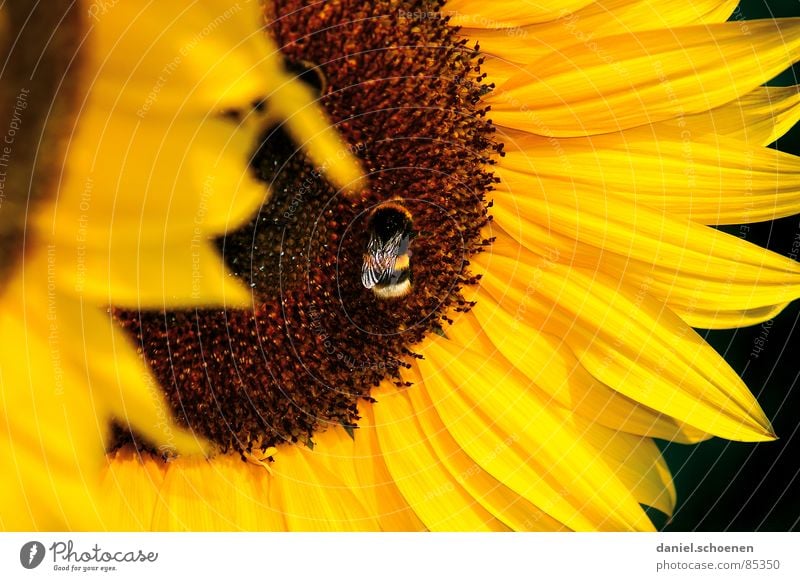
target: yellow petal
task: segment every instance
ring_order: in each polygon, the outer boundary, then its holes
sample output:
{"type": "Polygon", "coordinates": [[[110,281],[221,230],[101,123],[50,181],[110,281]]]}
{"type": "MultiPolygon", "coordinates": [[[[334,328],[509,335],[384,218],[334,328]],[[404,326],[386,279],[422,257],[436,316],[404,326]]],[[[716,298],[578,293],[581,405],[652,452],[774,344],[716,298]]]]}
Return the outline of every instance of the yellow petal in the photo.
{"type": "MultiPolygon", "coordinates": [[[[483,28],[498,28],[511,27],[556,19],[562,15],[579,9],[593,2],[590,0],[568,0],[525,2],[517,0],[498,0],[489,4],[480,0],[447,0],[446,5],[442,10],[442,14],[450,17],[449,24],[456,26],[483,28]]],[[[413,12],[407,18],[414,19],[413,12]]]]}
{"type": "Polygon", "coordinates": [[[367,419],[377,432],[382,456],[397,486],[422,522],[432,531],[488,531],[507,530],[506,526],[482,506],[450,473],[434,449],[416,417],[416,413],[407,395],[392,385],[385,385],[371,394],[379,401],[367,411],[367,419]]]}
{"type": "MultiPolygon", "coordinates": [[[[130,426],[162,452],[187,455],[204,454],[207,450],[207,444],[192,433],[178,427],[173,421],[169,407],[163,394],[126,334],[117,325],[109,313],[92,308],[77,307],[58,312],[59,325],[78,341],[75,349],[83,376],[83,380],[95,400],[100,402],[116,420],[130,426]]],[[[100,421],[106,420],[104,416],[98,415],[100,421]]]]}
{"type": "Polygon", "coordinates": [[[147,453],[140,455],[129,446],[108,455],[107,462],[102,474],[102,497],[105,507],[103,525],[107,530],[124,531],[153,531],[153,516],[158,503],[166,469],[166,463],[161,460],[157,460],[147,453]]]}
{"type": "Polygon", "coordinates": [[[693,327],[705,329],[731,329],[755,325],[772,319],[781,313],[789,305],[787,303],[748,310],[726,310],[722,308],[706,310],[696,308],[675,306],[671,307],[686,323],[693,327]]]}
{"type": "Polygon", "coordinates": [[[472,262],[489,274],[483,278],[482,285],[500,305],[527,305],[523,314],[528,324],[564,338],[585,368],[600,381],[631,398],[703,431],[731,439],[759,441],[772,438],[770,425],[757,403],[739,377],[705,341],[645,289],[628,286],[598,271],[591,272],[551,262],[545,269],[529,255],[520,260],[480,254],[472,262]]]}
{"type": "MultiPolygon", "coordinates": [[[[738,139],[749,145],[768,145],[783,135],[800,120],[800,85],[784,87],[759,87],[736,100],[706,112],[673,119],[662,122],[672,127],[687,131],[684,135],[718,134],[738,139]]],[[[660,127],[654,127],[655,133],[660,134],[660,127]]],[[[726,159],[724,152],[720,157],[726,159]]]]}
{"type": "Polygon", "coordinates": [[[414,385],[406,391],[416,417],[422,430],[429,435],[429,441],[436,454],[456,482],[460,485],[488,511],[512,529],[518,531],[550,531],[567,530],[564,525],[541,510],[488,473],[465,452],[449,432],[446,425],[438,414],[416,366],[408,370],[408,378],[414,385]]]}
{"type": "Polygon", "coordinates": [[[304,149],[314,163],[334,184],[343,189],[345,195],[352,195],[359,192],[365,185],[361,168],[355,159],[349,146],[345,143],[325,116],[315,104],[315,98],[311,90],[297,81],[280,84],[271,91],[269,109],[274,117],[285,119],[286,128],[297,144],[304,149]]]}
{"type": "Polygon", "coordinates": [[[512,77],[487,96],[495,123],[549,136],[578,136],[606,133],[709,110],[736,99],[781,72],[800,56],[800,19],[749,21],[746,30],[738,23],[734,22],[620,34],[596,39],[590,47],[581,42],[559,50],[529,64],[525,71],[512,77]]]}
{"type": "Polygon", "coordinates": [[[282,73],[282,60],[277,49],[262,31],[263,15],[257,2],[238,4],[225,0],[213,0],[209,2],[188,4],[158,5],[140,1],[89,5],[88,10],[89,43],[87,69],[87,81],[94,95],[111,97],[100,99],[98,105],[119,108],[143,118],[152,113],[172,113],[182,111],[204,115],[211,111],[246,105],[267,93],[273,80],[282,73]]]}
{"type": "Polygon", "coordinates": [[[453,326],[448,328],[447,335],[460,344],[479,349],[472,342],[484,335],[490,339],[490,345],[481,344],[480,349],[490,357],[501,354],[532,381],[550,401],[586,419],[614,429],[634,434],[687,443],[695,443],[709,436],[638,403],[610,388],[593,377],[581,364],[563,341],[527,325],[520,312],[511,313],[498,306],[489,294],[480,290],[473,299],[478,302],[471,312],[458,316],[453,326]]]}
{"type": "Polygon", "coordinates": [[[578,434],[553,413],[546,400],[527,387],[530,382],[500,358],[490,358],[448,340],[436,337],[426,342],[421,352],[424,357],[417,364],[433,403],[449,431],[462,448],[488,472],[554,518],[575,530],[650,530],[652,525],[630,493],[595,453],[581,442],[578,434]]]}
{"type": "MultiPolygon", "coordinates": [[[[613,0],[604,2],[592,2],[573,12],[561,10],[552,19],[536,24],[511,28],[501,28],[486,25],[500,23],[496,20],[485,18],[486,24],[479,22],[471,23],[464,18],[462,36],[479,42],[481,52],[517,63],[528,63],[547,54],[581,41],[589,51],[597,44],[597,39],[611,35],[660,28],[667,28],[726,21],[737,4],[737,0],[705,0],[689,3],[679,0],[666,0],[656,3],[651,0],[613,0]]],[[[482,69],[489,74],[489,80],[497,82],[494,63],[489,63],[482,69]]]]}
{"type": "MultiPolygon", "coordinates": [[[[390,475],[378,448],[377,434],[366,417],[359,421],[359,426],[352,438],[340,427],[329,429],[320,434],[315,434],[313,454],[316,465],[321,464],[329,471],[340,476],[345,485],[359,498],[369,514],[374,516],[383,531],[423,531],[425,527],[404,499],[390,475]]],[[[372,404],[362,403],[361,408],[372,404]]]]}
{"type": "Polygon", "coordinates": [[[67,242],[57,241],[51,246],[59,261],[54,268],[54,275],[58,285],[66,291],[76,293],[91,303],[112,304],[121,307],[153,309],[199,307],[217,304],[232,307],[249,307],[252,303],[251,295],[240,280],[234,277],[224,265],[218,251],[207,241],[169,239],[162,241],[147,241],[133,247],[109,240],[104,253],[98,245],[73,248],[67,242]]]}
{"type": "MultiPolygon", "coordinates": [[[[320,108],[313,102],[309,90],[285,71],[281,53],[264,31],[262,6],[259,2],[233,3],[228,0],[165,7],[141,2],[120,3],[110,6],[90,5],[86,73],[89,92],[78,118],[79,133],[86,134],[84,116],[97,115],[140,122],[161,132],[178,118],[199,125],[219,111],[234,109],[248,109],[255,101],[266,99],[266,112],[275,123],[287,119],[290,131],[297,141],[306,145],[311,156],[339,186],[355,191],[360,187],[360,169],[335,132],[328,128],[320,108]]],[[[138,158],[127,146],[129,139],[110,139],[102,151],[109,153],[119,150],[138,158]]],[[[166,149],[181,157],[192,143],[188,141],[166,149]]],[[[215,188],[227,188],[240,183],[241,177],[237,175],[231,183],[221,180],[214,183],[215,188]]],[[[259,129],[256,124],[245,123],[239,128],[243,138],[250,131],[259,129]]],[[[227,143],[228,139],[221,139],[208,150],[214,152],[227,143]]],[[[240,172],[245,169],[249,155],[240,161],[240,172]]],[[[255,150],[256,141],[250,140],[248,154],[255,150]]],[[[143,170],[141,179],[148,180],[152,172],[143,170]]],[[[109,171],[122,166],[108,163],[109,171]]],[[[155,148],[165,158],[164,150],[155,148]]]]}
{"type": "Polygon", "coordinates": [[[274,477],[271,481],[270,502],[282,510],[289,531],[376,531],[380,528],[375,518],[339,475],[328,470],[315,456],[313,451],[298,444],[281,447],[271,467],[274,477]]]}
{"type": "Polygon", "coordinates": [[[498,188],[493,210],[502,229],[509,224],[511,232],[516,231],[515,224],[546,224],[555,233],[578,243],[575,250],[584,254],[586,266],[601,269],[613,274],[624,273],[626,278],[643,286],[670,302],[707,309],[722,307],[726,310],[742,310],[785,304],[800,295],[800,264],[731,235],[685,220],[678,219],[640,205],[616,199],[611,200],[592,191],[573,196],[565,191],[544,200],[537,197],[512,196],[498,188]],[[594,265],[591,260],[587,247],[594,247],[594,265]]]}
{"type": "Polygon", "coordinates": [[[114,228],[120,237],[147,237],[151,228],[160,238],[160,230],[168,228],[185,234],[197,232],[206,237],[242,226],[269,196],[265,184],[256,181],[247,164],[257,144],[255,131],[218,118],[160,118],[143,122],[134,117],[91,110],[80,117],[78,131],[69,144],[65,176],[53,205],[42,219],[42,226],[67,230],[74,238],[79,235],[91,239],[102,236],[104,229],[114,228]]]}
{"type": "Polygon", "coordinates": [[[757,145],[749,145],[738,139],[710,134],[694,133],[680,127],[661,125],[588,138],[548,139],[529,134],[508,133],[506,156],[501,159],[497,173],[507,189],[520,196],[541,195],[542,190],[553,197],[565,190],[572,197],[590,189],[608,196],[646,206],[705,224],[736,224],[776,219],[800,212],[800,157],[757,145]]]}
{"type": "Polygon", "coordinates": [[[623,483],[640,503],[657,509],[668,515],[672,515],[677,499],[677,495],[669,469],[657,446],[652,439],[639,437],[612,430],[584,420],[572,414],[563,414],[564,421],[573,424],[581,439],[588,445],[593,447],[612,471],[623,483]]]}
{"type": "MultiPolygon", "coordinates": [[[[74,302],[47,290],[46,281],[26,280],[19,272],[5,287],[0,303],[0,332],[5,344],[0,353],[0,469],[4,475],[0,482],[0,525],[5,530],[56,530],[94,528],[100,527],[97,478],[103,457],[108,426],[106,420],[108,410],[102,399],[94,400],[83,383],[78,362],[84,353],[62,318],[68,309],[79,309],[74,302]]],[[[26,261],[24,268],[35,267],[26,261]]]]}

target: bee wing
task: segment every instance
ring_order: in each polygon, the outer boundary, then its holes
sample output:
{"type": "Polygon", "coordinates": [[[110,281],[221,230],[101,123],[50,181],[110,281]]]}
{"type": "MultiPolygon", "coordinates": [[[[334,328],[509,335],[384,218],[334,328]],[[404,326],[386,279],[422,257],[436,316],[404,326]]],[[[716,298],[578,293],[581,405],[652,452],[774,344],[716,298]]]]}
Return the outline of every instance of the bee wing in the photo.
{"type": "Polygon", "coordinates": [[[372,234],[367,246],[367,251],[364,255],[362,269],[362,283],[365,288],[371,289],[383,279],[390,277],[394,270],[402,240],[402,232],[390,238],[386,243],[382,243],[376,235],[372,234]]]}

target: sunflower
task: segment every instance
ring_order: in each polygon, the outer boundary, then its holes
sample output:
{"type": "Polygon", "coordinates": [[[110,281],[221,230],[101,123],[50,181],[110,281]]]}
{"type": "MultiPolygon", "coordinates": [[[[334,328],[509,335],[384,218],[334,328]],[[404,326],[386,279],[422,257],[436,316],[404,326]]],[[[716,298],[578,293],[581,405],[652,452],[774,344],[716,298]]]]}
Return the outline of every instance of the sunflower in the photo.
{"type": "Polygon", "coordinates": [[[147,367],[109,315],[109,305],[159,309],[214,305],[247,307],[252,300],[248,288],[229,274],[209,239],[245,222],[269,195],[247,168],[248,151],[265,121],[252,114],[248,122],[234,123],[221,116],[220,110],[247,109],[254,100],[267,99],[261,117],[283,120],[336,181],[353,188],[360,172],[311,100],[313,93],[286,73],[277,52],[261,31],[261,11],[220,1],[187,7],[159,8],[141,3],[96,3],[82,7],[63,2],[36,8],[4,4],[0,17],[7,45],[2,100],[8,119],[0,160],[3,262],[0,332],[5,344],[0,357],[2,499],[0,522],[5,530],[98,528],[104,525],[99,474],[105,463],[112,417],[132,426],[171,453],[202,453],[209,445],[173,423],[165,399],[152,382],[147,367]]]}
{"type": "MultiPolygon", "coordinates": [[[[117,299],[115,280],[104,286],[114,325],[104,318],[105,354],[118,359],[109,384],[126,387],[115,395],[90,389],[80,412],[57,409],[64,431],[46,435],[49,457],[76,459],[74,489],[62,494],[61,515],[87,497],[104,528],[167,530],[653,530],[644,506],[670,515],[677,495],[654,438],[691,444],[713,436],[760,442],[774,437],[768,420],[737,374],[692,328],[734,328],[770,319],[799,294],[799,265],[712,227],[765,220],[797,213],[797,158],[764,147],[791,127],[799,116],[797,89],[760,86],[798,58],[800,24],[797,20],[730,21],[736,2],[652,3],[635,0],[483,3],[473,0],[310,3],[289,0],[264,4],[267,30],[298,79],[312,91],[367,173],[358,198],[329,184],[320,173],[332,157],[304,144],[301,122],[274,124],[254,137],[244,133],[242,156],[270,196],[252,216],[242,204],[241,219],[224,221],[213,244],[232,274],[250,287],[250,309],[202,289],[196,302],[155,304],[117,299]],[[393,264],[411,289],[388,299],[361,283],[378,211],[391,207],[409,219],[408,247],[393,264]],[[149,368],[123,368],[111,346],[132,338],[149,368]],[[131,402],[140,391],[162,398],[171,413],[143,416],[131,402]],[[89,423],[105,455],[73,445],[75,420],[89,423]],[[192,433],[208,444],[203,455],[169,443],[164,426],[173,434],[192,433]],[[111,438],[98,439],[110,415],[115,421],[111,438]],[[94,463],[103,463],[98,493],[94,463]]],[[[250,127],[240,102],[213,102],[219,111],[237,110],[231,140],[250,127]]],[[[34,401],[24,427],[37,431],[47,423],[34,401]]],[[[50,463],[39,475],[51,487],[67,478],[50,463]]],[[[201,149],[215,160],[224,139],[201,149]]],[[[86,329],[86,310],[78,312],[74,328],[86,329]]],[[[177,282],[163,279],[160,298],[177,282]]],[[[280,93],[274,107],[289,111],[280,93]]],[[[166,237],[174,225],[158,222],[166,237]]],[[[38,460],[44,446],[26,452],[38,460]]],[[[140,251],[137,265],[153,258],[140,251]]],[[[174,183],[164,172],[156,183],[174,183]]]]}

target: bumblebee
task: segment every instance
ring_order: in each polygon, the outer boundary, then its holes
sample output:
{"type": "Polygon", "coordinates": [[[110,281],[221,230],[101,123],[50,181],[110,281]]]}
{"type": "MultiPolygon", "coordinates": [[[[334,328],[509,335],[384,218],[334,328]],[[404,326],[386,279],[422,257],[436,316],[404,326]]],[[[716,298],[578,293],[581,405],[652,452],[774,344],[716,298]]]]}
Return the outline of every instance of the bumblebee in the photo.
{"type": "Polygon", "coordinates": [[[413,219],[411,213],[399,203],[393,201],[382,204],[372,211],[368,218],[368,226],[369,238],[363,258],[362,273],[362,283],[365,288],[371,289],[378,298],[387,299],[403,297],[410,292],[412,284],[410,261],[411,252],[409,248],[411,241],[417,236],[413,228],[413,219]]]}

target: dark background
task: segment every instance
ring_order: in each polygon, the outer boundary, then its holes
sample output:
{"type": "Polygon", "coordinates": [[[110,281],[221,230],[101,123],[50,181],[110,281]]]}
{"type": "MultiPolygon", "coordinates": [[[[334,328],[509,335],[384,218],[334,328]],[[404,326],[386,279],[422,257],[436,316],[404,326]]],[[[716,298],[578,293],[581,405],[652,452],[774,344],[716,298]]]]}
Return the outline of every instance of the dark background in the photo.
{"type": "MultiPolygon", "coordinates": [[[[694,446],[660,443],[673,474],[678,493],[678,505],[671,522],[662,527],[667,531],[800,531],[800,364],[800,307],[797,300],[772,322],[763,351],[756,357],[752,357],[754,341],[766,331],[761,325],[729,331],[700,331],[741,376],[758,399],[779,437],[776,442],[751,444],[714,439],[694,446]]],[[[748,240],[785,255],[790,252],[794,236],[800,233],[800,215],[775,221],[751,225],[748,240]]],[[[744,0],[737,15],[748,19],[800,15],[800,0],[744,0]]],[[[784,151],[800,155],[800,124],[773,145],[784,151]]],[[[799,84],[800,68],[796,65],[769,84],[782,85],[799,84]]],[[[738,236],[738,226],[728,230],[738,236]]]]}

